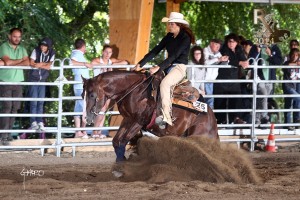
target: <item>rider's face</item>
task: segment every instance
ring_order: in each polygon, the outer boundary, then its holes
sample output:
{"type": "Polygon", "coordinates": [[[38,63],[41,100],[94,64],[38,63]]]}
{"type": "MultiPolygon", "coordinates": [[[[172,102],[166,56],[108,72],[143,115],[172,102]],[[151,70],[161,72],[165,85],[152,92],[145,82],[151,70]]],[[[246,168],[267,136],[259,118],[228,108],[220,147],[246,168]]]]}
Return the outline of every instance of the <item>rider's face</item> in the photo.
{"type": "Polygon", "coordinates": [[[176,35],[179,33],[180,29],[180,28],[177,24],[173,22],[169,22],[168,25],[169,32],[170,32],[176,35]]]}

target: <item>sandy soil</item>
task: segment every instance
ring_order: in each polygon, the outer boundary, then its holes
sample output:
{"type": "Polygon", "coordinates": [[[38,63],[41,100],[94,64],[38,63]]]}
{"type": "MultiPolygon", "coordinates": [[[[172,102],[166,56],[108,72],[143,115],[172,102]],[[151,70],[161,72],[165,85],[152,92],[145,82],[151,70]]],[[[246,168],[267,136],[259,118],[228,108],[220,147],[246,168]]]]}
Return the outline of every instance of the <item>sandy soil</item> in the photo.
{"type": "MultiPolygon", "coordinates": [[[[24,199],[28,200],[35,199],[129,199],[183,199],[187,200],[194,199],[210,199],[214,200],[227,199],[290,199],[300,199],[300,160],[299,143],[291,148],[284,148],[275,153],[257,152],[240,154],[249,157],[250,165],[261,182],[259,183],[252,183],[233,181],[209,179],[203,180],[203,175],[198,177],[185,176],[182,180],[168,180],[157,183],[152,178],[148,179],[144,177],[136,180],[122,179],[115,178],[112,174],[112,170],[115,158],[114,152],[78,152],[75,158],[68,152],[63,152],[62,157],[58,158],[53,154],[47,154],[42,158],[38,152],[0,152],[0,199],[24,199]],[[34,170],[36,174],[25,174],[30,170],[34,170]]],[[[194,165],[198,163],[200,169],[208,170],[215,169],[211,162],[207,162],[205,166],[201,166],[195,158],[191,165],[195,169],[194,165]]],[[[189,153],[190,146],[184,150],[185,154],[189,153]]],[[[132,169],[134,161],[127,166],[132,169]]],[[[169,165],[165,165],[164,168],[167,173],[169,165]]],[[[173,163],[173,169],[176,162],[171,161],[167,163],[173,163]]],[[[200,157],[209,157],[201,153],[200,157]]],[[[233,171],[237,164],[231,166],[233,171]]],[[[177,177],[174,172],[171,177],[177,177]]],[[[135,165],[136,170],[141,169],[135,165]]],[[[230,154],[231,159],[236,159],[230,154]]],[[[197,159],[202,162],[205,159],[197,159]]],[[[141,156],[137,160],[141,161],[141,156]]],[[[143,150],[143,154],[147,151],[143,150]]],[[[214,150],[210,148],[209,151],[214,150]]]]}

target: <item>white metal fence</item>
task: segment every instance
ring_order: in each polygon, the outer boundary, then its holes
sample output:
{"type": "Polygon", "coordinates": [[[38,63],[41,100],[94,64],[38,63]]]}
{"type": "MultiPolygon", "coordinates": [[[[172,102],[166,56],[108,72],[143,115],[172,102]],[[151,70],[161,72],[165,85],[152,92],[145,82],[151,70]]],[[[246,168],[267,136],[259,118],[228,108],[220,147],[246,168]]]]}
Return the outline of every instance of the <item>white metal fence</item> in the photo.
{"type": "MultiPolygon", "coordinates": [[[[70,59],[68,58],[62,60],[56,59],[51,70],[57,70],[59,75],[55,82],[43,82],[33,83],[36,85],[45,85],[53,87],[58,87],[58,98],[43,98],[42,101],[53,101],[58,103],[57,113],[54,114],[48,113],[38,115],[34,114],[19,113],[17,114],[6,114],[0,113],[0,121],[2,117],[27,117],[36,116],[57,118],[57,127],[46,127],[46,133],[52,133],[56,134],[56,141],[54,145],[6,146],[0,146],[0,150],[8,149],[12,150],[16,149],[40,149],[43,156],[43,154],[45,149],[50,148],[56,149],[56,155],[60,157],[62,147],[72,147],[73,151],[73,155],[75,155],[75,148],[78,146],[109,146],[113,143],[105,141],[89,142],[64,143],[62,139],[62,134],[67,133],[73,133],[77,130],[118,130],[118,126],[110,127],[92,127],[80,128],[64,127],[62,124],[62,120],[64,116],[80,115],[81,113],[70,112],[74,109],[72,108],[63,109],[63,101],[73,101],[82,97],[64,96],[64,85],[82,83],[78,81],[70,81],[65,78],[64,71],[74,68],[83,68],[83,66],[72,66],[65,63],[70,63],[70,59]]],[[[284,66],[257,66],[258,60],[253,60],[254,64],[250,66],[254,69],[254,80],[229,80],[201,81],[191,80],[192,84],[199,82],[228,83],[232,82],[239,83],[252,83],[253,94],[245,95],[208,95],[205,97],[224,98],[252,98],[252,109],[237,109],[214,110],[215,113],[220,112],[247,112],[252,113],[252,123],[248,124],[218,124],[220,136],[239,136],[243,135],[249,137],[243,138],[229,139],[221,138],[221,142],[237,142],[235,143],[247,142],[251,142],[251,151],[253,151],[255,142],[257,142],[259,136],[268,135],[270,125],[260,125],[260,127],[265,127],[266,129],[260,129],[256,123],[255,125],[255,114],[258,112],[277,112],[279,113],[300,111],[300,109],[286,109],[260,110],[255,108],[257,98],[267,97],[274,98],[294,97],[299,95],[289,95],[277,94],[266,96],[256,94],[256,87],[258,83],[264,82],[280,84],[288,81],[283,80],[265,81],[257,79],[257,69],[266,67],[271,68],[281,68],[284,66]]],[[[286,124],[279,121],[275,125],[276,129],[274,130],[276,135],[283,135],[287,137],[283,138],[277,138],[276,142],[288,142],[292,141],[296,142],[300,141],[300,129],[296,129],[293,131],[288,131],[287,126],[300,126],[300,123],[286,124]]],[[[42,100],[39,98],[25,98],[20,99],[14,98],[2,98],[0,95],[0,101],[35,101],[42,100]]],[[[14,129],[12,130],[0,130],[0,134],[9,132],[12,133],[35,133],[35,130],[14,129]]],[[[203,68],[213,67],[214,68],[229,68],[232,66],[224,65],[206,65],[202,66],[190,65],[186,66],[194,69],[198,67],[203,68]]],[[[0,85],[32,85],[32,82],[0,82],[0,85]]],[[[133,66],[116,65],[112,66],[97,66],[94,68],[120,68],[129,70],[133,66]]],[[[27,66],[15,66],[14,68],[27,70],[32,68],[27,66]]],[[[0,69],[10,69],[12,66],[0,66],[0,69]]],[[[107,114],[116,115],[120,113],[116,111],[112,111],[107,114]]],[[[148,65],[146,68],[152,67],[148,65]]]]}

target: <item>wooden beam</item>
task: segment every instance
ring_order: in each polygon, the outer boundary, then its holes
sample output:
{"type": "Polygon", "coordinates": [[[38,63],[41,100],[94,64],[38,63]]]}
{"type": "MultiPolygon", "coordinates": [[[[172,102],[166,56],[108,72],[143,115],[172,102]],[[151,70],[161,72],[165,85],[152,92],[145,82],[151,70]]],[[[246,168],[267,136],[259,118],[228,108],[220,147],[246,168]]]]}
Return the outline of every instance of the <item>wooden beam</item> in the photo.
{"type": "Polygon", "coordinates": [[[153,12],[154,0],[110,0],[109,3],[109,30],[110,44],[115,46],[118,50],[119,54],[118,55],[114,54],[113,56],[123,59],[127,59],[130,63],[134,64],[138,62],[149,50],[149,41],[151,28],[152,16],[153,12]]]}
{"type": "MultiPolygon", "coordinates": [[[[126,59],[132,64],[136,64],[149,50],[151,27],[153,11],[154,4],[154,0],[109,0],[109,34],[110,44],[113,48],[113,58],[126,59]]],[[[110,126],[119,126],[123,118],[119,115],[111,116],[110,126]]],[[[115,135],[116,131],[110,131],[110,135],[113,136],[115,135]]],[[[116,105],[113,109],[116,110],[116,105]]]]}
{"type": "Polygon", "coordinates": [[[174,0],[167,0],[166,5],[166,14],[167,18],[169,16],[171,12],[180,12],[180,2],[178,2],[174,0]]]}

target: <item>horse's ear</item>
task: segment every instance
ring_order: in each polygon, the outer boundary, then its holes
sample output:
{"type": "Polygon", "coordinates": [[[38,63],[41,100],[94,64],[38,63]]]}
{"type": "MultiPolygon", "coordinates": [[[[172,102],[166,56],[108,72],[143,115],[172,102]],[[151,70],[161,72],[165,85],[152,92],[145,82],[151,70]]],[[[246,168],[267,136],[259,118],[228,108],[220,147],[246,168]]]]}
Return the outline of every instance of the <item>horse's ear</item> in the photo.
{"type": "Polygon", "coordinates": [[[88,79],[84,78],[81,74],[81,77],[83,81],[84,84],[87,80],[88,79]]]}

